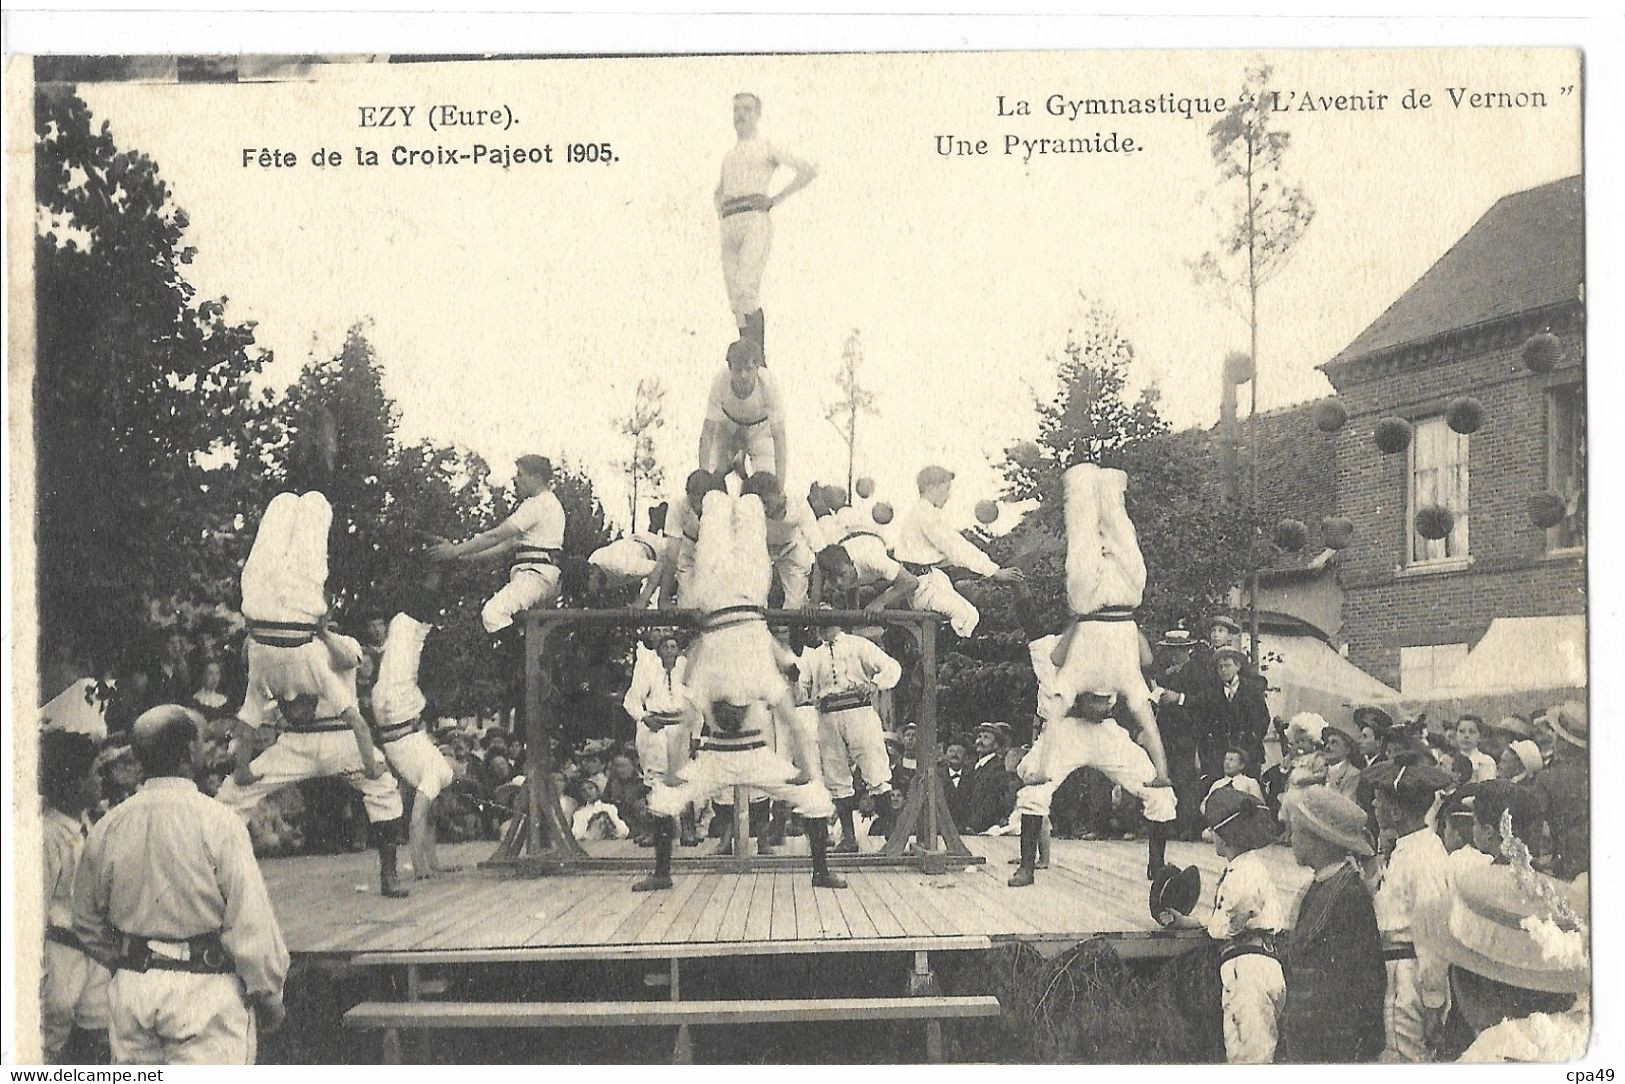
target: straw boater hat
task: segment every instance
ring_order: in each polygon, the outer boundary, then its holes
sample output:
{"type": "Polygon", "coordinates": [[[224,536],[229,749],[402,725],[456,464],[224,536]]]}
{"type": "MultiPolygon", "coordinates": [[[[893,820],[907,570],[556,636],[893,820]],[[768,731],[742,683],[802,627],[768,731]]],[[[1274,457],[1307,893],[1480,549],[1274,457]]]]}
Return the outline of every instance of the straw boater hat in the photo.
{"type": "Polygon", "coordinates": [[[1224,647],[1214,653],[1215,659],[1223,659],[1228,658],[1233,660],[1244,667],[1248,661],[1248,656],[1246,652],[1234,647],[1224,647]]]}
{"type": "Polygon", "coordinates": [[[1201,871],[1194,865],[1183,868],[1173,865],[1164,865],[1156,874],[1151,882],[1148,904],[1153,919],[1168,910],[1187,915],[1198,905],[1201,897],[1201,871]]]}
{"type": "Polygon", "coordinates": [[[1198,641],[1189,630],[1182,628],[1178,628],[1167,631],[1156,646],[1164,648],[1193,648],[1198,641]]]}
{"type": "Polygon", "coordinates": [[[1010,745],[1012,738],[1012,731],[1008,724],[997,721],[988,721],[980,724],[973,729],[973,734],[984,731],[991,733],[999,743],[1006,747],[1010,745]]]}
{"type": "Polygon", "coordinates": [[[1301,788],[1297,793],[1290,812],[1294,831],[1305,831],[1358,857],[1370,857],[1374,852],[1366,834],[1367,816],[1356,802],[1324,785],[1301,788]]]}
{"type": "Polygon", "coordinates": [[[1274,815],[1262,804],[1250,796],[1230,787],[1225,787],[1215,792],[1207,799],[1204,810],[1208,828],[1230,845],[1245,850],[1257,849],[1274,842],[1279,836],[1279,825],[1274,815]]]}
{"type": "Polygon", "coordinates": [[[1557,737],[1575,747],[1582,749],[1588,748],[1588,713],[1584,704],[1571,701],[1556,706],[1550,709],[1547,714],[1548,723],[1557,737]]]}
{"type": "Polygon", "coordinates": [[[1528,739],[1533,737],[1534,731],[1530,723],[1518,716],[1506,716],[1497,721],[1491,729],[1505,735],[1510,735],[1516,738],[1528,739]]]}
{"type": "Polygon", "coordinates": [[[1210,630],[1215,625],[1226,627],[1232,634],[1239,634],[1241,630],[1240,625],[1232,618],[1225,614],[1215,614],[1208,619],[1207,626],[1210,630]]]}
{"type": "Polygon", "coordinates": [[[1590,988],[1586,894],[1581,889],[1534,872],[1496,864],[1459,875],[1455,892],[1438,896],[1420,910],[1412,922],[1416,947],[1477,975],[1520,989],[1580,995],[1590,988]]]}

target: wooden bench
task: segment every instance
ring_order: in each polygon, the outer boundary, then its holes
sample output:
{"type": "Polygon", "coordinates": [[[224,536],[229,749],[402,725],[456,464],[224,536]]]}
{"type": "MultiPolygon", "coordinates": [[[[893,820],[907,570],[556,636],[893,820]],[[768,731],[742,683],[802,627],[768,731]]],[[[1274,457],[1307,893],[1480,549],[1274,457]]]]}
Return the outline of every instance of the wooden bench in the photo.
{"type": "Polygon", "coordinates": [[[678,1030],[673,1059],[678,1064],[692,1063],[691,1025],[818,1023],[851,1020],[926,1020],[928,1062],[943,1061],[942,1019],[998,1016],[1002,1010],[996,997],[987,996],[919,996],[915,997],[728,1001],[724,1000],[673,1001],[516,1003],[504,1002],[366,1002],[344,1013],[345,1027],[384,1031],[384,1059],[387,1064],[401,1063],[400,1029],[448,1029],[676,1026],[678,1030]]]}

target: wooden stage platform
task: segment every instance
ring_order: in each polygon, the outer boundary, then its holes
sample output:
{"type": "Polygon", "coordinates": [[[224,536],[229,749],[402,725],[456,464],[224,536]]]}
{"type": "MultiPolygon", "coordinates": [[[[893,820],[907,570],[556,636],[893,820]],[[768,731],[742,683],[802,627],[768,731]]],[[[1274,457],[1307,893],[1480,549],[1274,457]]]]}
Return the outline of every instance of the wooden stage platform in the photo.
{"type": "MultiPolygon", "coordinates": [[[[966,837],[966,843],[987,862],[934,876],[911,869],[844,870],[851,887],[843,891],[813,889],[806,871],[676,872],[674,890],[638,895],[628,889],[637,875],[621,871],[526,879],[473,868],[494,846],[486,842],[442,848],[442,860],[463,864],[464,871],[428,882],[414,882],[410,899],[380,899],[374,853],[266,860],[262,866],[289,950],[296,955],[349,959],[378,953],[440,963],[683,958],[837,952],[969,950],[1020,940],[1060,948],[1094,937],[1107,938],[1125,957],[1172,954],[1190,946],[1201,933],[1161,931],[1148,915],[1144,841],[1053,841],[1053,864],[1031,888],[1011,889],[1005,883],[1018,848],[1015,837],[966,837]]],[[[1205,906],[1209,905],[1223,864],[1209,844],[1169,844],[1169,861],[1202,868],[1205,906]]],[[[1309,878],[1283,846],[1267,852],[1290,915],[1309,878]]],[[[595,853],[650,856],[650,852],[625,843],[592,844],[595,853]]]]}

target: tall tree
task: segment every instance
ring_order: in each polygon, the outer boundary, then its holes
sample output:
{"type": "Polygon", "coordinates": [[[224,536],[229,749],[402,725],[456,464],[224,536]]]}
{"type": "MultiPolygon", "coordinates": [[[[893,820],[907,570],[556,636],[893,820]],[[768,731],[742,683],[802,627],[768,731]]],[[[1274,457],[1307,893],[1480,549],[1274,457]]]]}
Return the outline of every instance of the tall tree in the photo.
{"type": "Polygon", "coordinates": [[[848,336],[843,346],[842,359],[834,381],[841,392],[840,397],[826,406],[826,418],[836,428],[848,450],[847,490],[850,494],[853,489],[859,417],[867,415],[878,416],[874,394],[860,383],[859,374],[863,359],[863,350],[859,333],[855,328],[848,336]]]}
{"type": "Polygon", "coordinates": [[[69,652],[103,668],[144,631],[149,600],[199,596],[219,602],[235,590],[235,570],[247,544],[236,517],[261,499],[261,474],[237,468],[270,433],[269,395],[255,395],[248,381],[270,358],[254,344],[254,324],[228,320],[225,299],[201,299],[184,274],[196,251],[184,243],[188,220],[147,154],[120,149],[105,121],[98,129],[86,104],[69,88],[48,85],[35,96],[36,292],[37,329],[34,392],[38,505],[36,540],[42,654],[69,652]]]}
{"type": "MultiPolygon", "coordinates": [[[[1314,218],[1314,207],[1302,188],[1290,182],[1284,163],[1291,136],[1273,119],[1277,95],[1270,87],[1272,68],[1260,63],[1247,69],[1244,85],[1235,105],[1209,129],[1210,153],[1218,171],[1221,225],[1218,243],[1193,265],[1198,280],[1217,288],[1227,302],[1236,307],[1248,324],[1251,380],[1248,437],[1251,453],[1248,488],[1249,517],[1256,521],[1258,506],[1257,438],[1259,291],[1280,269],[1314,218]]],[[[1249,536],[1247,573],[1250,636],[1254,666],[1258,666],[1258,627],[1256,603],[1260,541],[1256,530],[1249,536]]]]}
{"type": "Polygon", "coordinates": [[[631,532],[637,532],[640,491],[646,485],[649,492],[657,492],[664,481],[664,474],[655,454],[654,433],[665,425],[665,387],[658,378],[641,378],[638,383],[631,412],[616,420],[617,430],[632,441],[629,456],[621,465],[629,472],[629,518],[631,532]]]}

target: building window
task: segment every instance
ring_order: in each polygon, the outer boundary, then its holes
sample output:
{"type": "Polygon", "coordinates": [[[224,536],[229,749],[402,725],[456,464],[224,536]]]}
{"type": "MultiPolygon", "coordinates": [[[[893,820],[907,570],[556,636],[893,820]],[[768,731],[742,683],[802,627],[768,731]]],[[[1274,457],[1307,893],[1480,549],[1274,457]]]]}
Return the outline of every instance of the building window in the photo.
{"type": "Polygon", "coordinates": [[[1468,654],[1468,644],[1448,644],[1442,645],[1400,648],[1400,692],[1407,697],[1426,697],[1446,687],[1450,676],[1468,654]]]}
{"type": "Polygon", "coordinates": [[[1570,550],[1584,548],[1586,535],[1586,457],[1585,400],[1583,383],[1575,383],[1551,389],[1548,394],[1548,488],[1565,499],[1567,513],[1562,521],[1547,531],[1547,551],[1570,550]]]}
{"type": "Polygon", "coordinates": [[[1469,436],[1452,431],[1441,415],[1415,422],[1410,451],[1410,478],[1407,514],[1410,564],[1463,560],[1468,557],[1469,436]],[[1416,529],[1416,512],[1431,505],[1450,509],[1454,517],[1452,531],[1440,540],[1424,538],[1416,529]]]}

